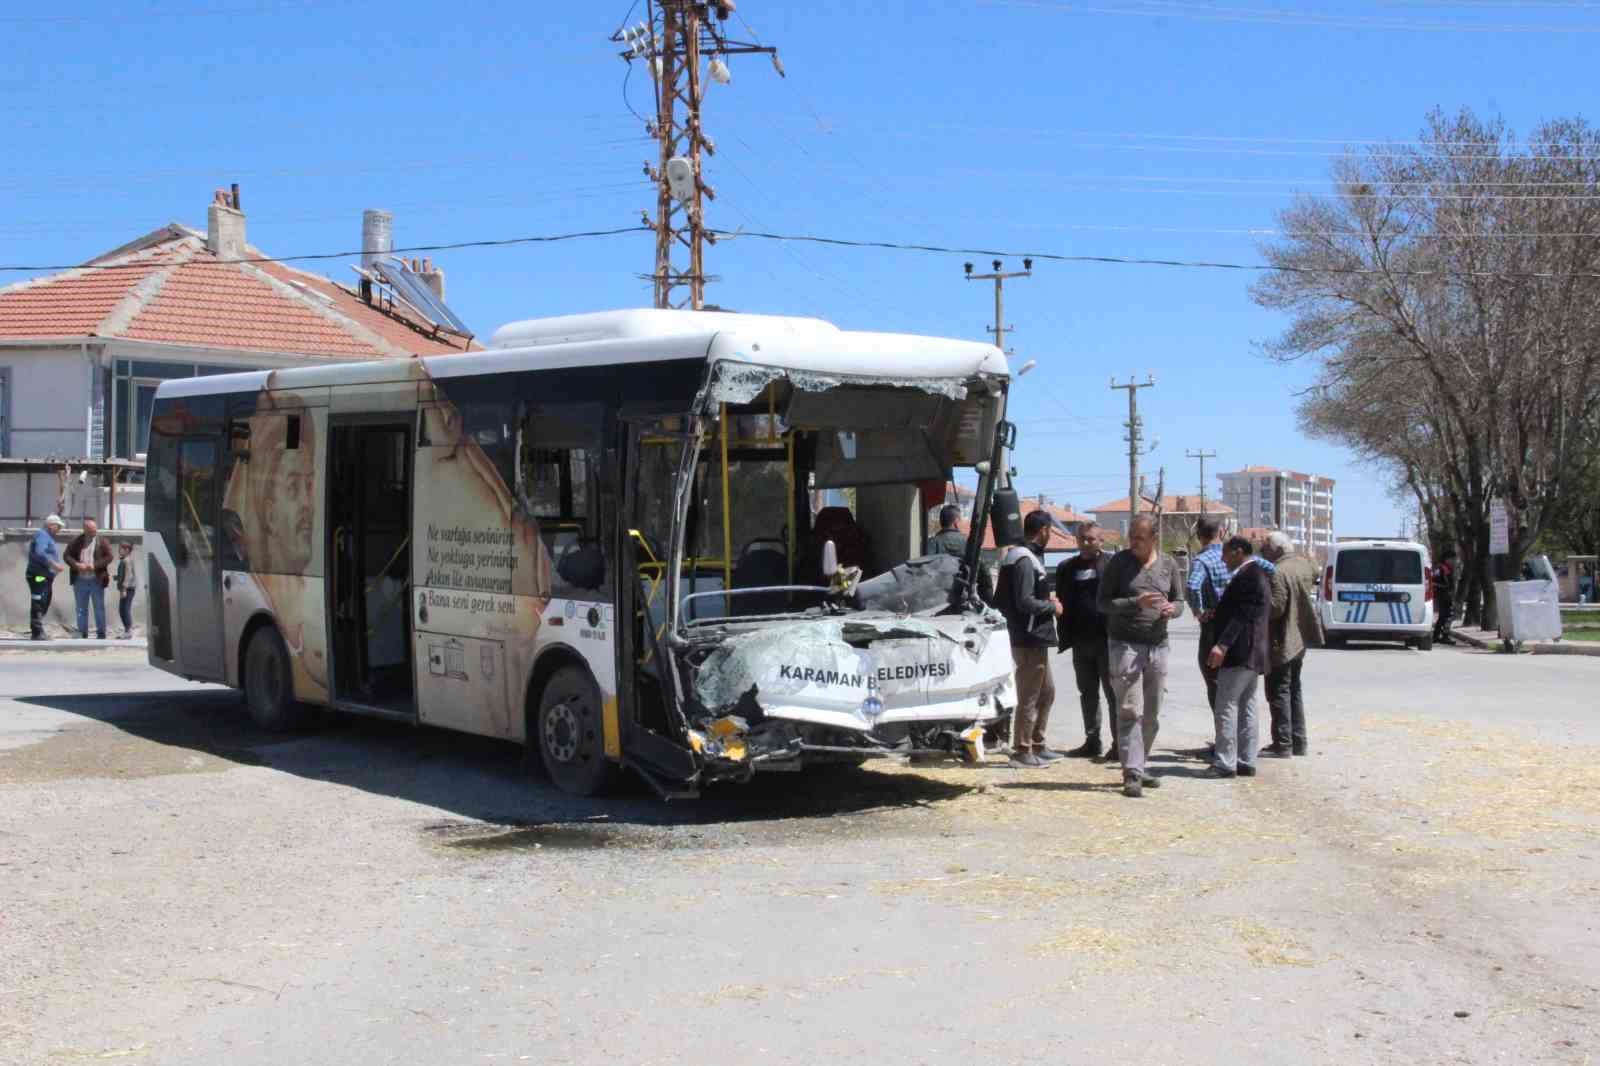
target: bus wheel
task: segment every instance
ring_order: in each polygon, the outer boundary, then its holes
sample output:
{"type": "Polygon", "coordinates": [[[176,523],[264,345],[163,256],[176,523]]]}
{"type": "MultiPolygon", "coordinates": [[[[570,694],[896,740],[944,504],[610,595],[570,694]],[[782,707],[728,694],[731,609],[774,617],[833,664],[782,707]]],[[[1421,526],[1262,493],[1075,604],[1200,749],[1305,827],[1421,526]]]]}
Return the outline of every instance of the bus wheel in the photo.
{"type": "Polygon", "coordinates": [[[294,700],[288,652],[277,630],[268,624],[251,635],[244,657],[243,686],[245,701],[254,722],[262,728],[274,731],[289,730],[301,725],[305,718],[303,706],[294,700]]]}
{"type": "Polygon", "coordinates": [[[612,781],[614,771],[603,750],[600,696],[586,672],[574,665],[555,670],[540,695],[535,734],[544,766],[553,782],[562,790],[575,795],[590,796],[603,792],[612,781]]]}

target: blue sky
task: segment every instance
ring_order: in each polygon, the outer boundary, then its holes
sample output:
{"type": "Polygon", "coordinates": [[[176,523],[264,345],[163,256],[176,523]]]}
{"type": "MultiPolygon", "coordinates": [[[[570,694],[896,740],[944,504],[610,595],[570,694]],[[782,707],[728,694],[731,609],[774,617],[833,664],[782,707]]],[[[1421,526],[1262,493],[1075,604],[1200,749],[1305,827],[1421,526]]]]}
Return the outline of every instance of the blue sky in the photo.
{"type": "MultiPolygon", "coordinates": [[[[1028,3],[740,0],[740,13],[763,41],[780,47],[789,78],[780,80],[763,58],[734,60],[732,85],[710,89],[703,117],[720,150],[709,166],[713,225],[870,239],[1081,254],[1254,262],[1259,239],[1294,192],[1326,193],[1329,162],[1348,143],[1414,140],[1429,109],[1470,107],[1525,131],[1544,118],[1593,112],[1600,4],[1541,0],[1513,3],[1412,0],[1028,3]]],[[[363,207],[390,208],[402,245],[626,226],[654,203],[639,168],[654,151],[624,102],[624,65],[608,41],[629,3],[469,2],[462,4],[168,0],[161,2],[8,5],[1,17],[4,154],[0,156],[0,263],[75,263],[173,219],[202,227],[211,189],[240,181],[252,242],[275,256],[356,247],[363,207]]],[[[1393,534],[1401,515],[1372,471],[1296,430],[1293,393],[1310,379],[1310,368],[1271,365],[1254,348],[1284,325],[1248,300],[1249,274],[1195,269],[1047,263],[1007,290],[1016,356],[1039,361],[1014,394],[1022,488],[1085,508],[1125,494],[1124,394],[1107,388],[1109,376],[1157,374],[1140,407],[1173,490],[1195,491],[1198,471],[1185,449],[1217,450],[1208,472],[1262,462],[1337,478],[1337,532],[1393,534]]],[[[993,312],[989,288],[962,280],[960,256],[831,249],[742,239],[712,250],[713,301],[739,310],[820,315],[847,327],[980,337],[993,312]]],[[[451,305],[484,336],[514,318],[648,304],[649,238],[632,235],[570,244],[444,252],[451,305]]],[[[638,69],[625,88],[634,108],[649,111],[649,81],[638,69]]],[[[338,263],[313,266],[345,282],[354,276],[338,263]]]]}

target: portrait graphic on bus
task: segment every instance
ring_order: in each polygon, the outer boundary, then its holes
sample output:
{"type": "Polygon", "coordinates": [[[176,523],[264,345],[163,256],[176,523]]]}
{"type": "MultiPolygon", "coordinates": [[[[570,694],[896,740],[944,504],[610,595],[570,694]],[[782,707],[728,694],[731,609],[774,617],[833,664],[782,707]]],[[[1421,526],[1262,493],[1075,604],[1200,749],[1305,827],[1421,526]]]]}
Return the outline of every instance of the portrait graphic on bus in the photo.
{"type": "Polygon", "coordinates": [[[248,435],[233,463],[224,494],[221,520],[228,561],[226,568],[273,574],[306,574],[314,556],[317,476],[315,419],[307,411],[268,409],[247,418],[248,435]]]}

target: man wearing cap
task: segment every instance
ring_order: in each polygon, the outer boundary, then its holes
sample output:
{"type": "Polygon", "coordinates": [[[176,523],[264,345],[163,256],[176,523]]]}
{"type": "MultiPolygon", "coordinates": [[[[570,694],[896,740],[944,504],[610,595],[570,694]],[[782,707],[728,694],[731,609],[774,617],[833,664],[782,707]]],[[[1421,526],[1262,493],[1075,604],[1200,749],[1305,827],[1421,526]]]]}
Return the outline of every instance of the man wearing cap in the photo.
{"type": "Polygon", "coordinates": [[[43,528],[39,529],[30,543],[25,576],[30,594],[30,631],[32,639],[38,641],[47,640],[42,624],[52,602],[53,583],[55,575],[65,569],[56,540],[63,525],[60,516],[52,514],[46,518],[43,528]]]}

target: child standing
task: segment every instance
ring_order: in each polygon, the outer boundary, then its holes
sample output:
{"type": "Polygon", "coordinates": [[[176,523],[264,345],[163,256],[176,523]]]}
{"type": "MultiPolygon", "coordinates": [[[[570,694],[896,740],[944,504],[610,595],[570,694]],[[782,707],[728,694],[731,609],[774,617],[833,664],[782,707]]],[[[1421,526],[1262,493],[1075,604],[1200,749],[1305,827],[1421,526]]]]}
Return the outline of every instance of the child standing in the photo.
{"type": "Polygon", "coordinates": [[[132,610],[138,587],[137,565],[134,557],[131,543],[123,542],[118,545],[118,559],[115,570],[115,584],[119,594],[118,609],[122,627],[121,639],[131,639],[133,631],[132,610]]]}

